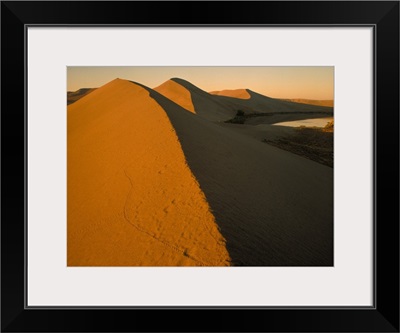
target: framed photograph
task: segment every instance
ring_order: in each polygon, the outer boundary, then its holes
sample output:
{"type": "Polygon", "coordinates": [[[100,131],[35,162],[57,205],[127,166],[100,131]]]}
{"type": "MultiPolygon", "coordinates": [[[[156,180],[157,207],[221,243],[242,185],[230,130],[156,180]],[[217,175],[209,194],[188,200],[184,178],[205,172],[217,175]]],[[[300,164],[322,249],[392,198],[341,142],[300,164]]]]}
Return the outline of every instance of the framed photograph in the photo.
{"type": "Polygon", "coordinates": [[[5,332],[91,332],[160,331],[399,332],[399,1],[234,2],[1,2],[2,56],[2,157],[3,179],[2,218],[1,329],[5,332]]]}

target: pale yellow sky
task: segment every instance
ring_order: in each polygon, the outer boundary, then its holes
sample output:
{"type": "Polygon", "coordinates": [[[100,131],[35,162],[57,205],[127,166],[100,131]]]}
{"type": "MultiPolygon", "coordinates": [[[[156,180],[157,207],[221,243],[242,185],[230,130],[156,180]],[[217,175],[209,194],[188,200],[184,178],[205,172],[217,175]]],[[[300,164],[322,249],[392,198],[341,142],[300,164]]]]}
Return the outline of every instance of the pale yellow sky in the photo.
{"type": "Polygon", "coordinates": [[[330,66],[274,67],[174,67],[170,66],[160,67],[112,67],[108,66],[100,67],[95,66],[91,67],[67,67],[67,91],[75,91],[81,88],[90,88],[99,87],[116,78],[132,80],[153,88],[174,77],[185,79],[201,89],[207,91],[247,88],[270,97],[279,98],[298,98],[324,100],[332,100],[334,96],[334,67],[330,66]]]}

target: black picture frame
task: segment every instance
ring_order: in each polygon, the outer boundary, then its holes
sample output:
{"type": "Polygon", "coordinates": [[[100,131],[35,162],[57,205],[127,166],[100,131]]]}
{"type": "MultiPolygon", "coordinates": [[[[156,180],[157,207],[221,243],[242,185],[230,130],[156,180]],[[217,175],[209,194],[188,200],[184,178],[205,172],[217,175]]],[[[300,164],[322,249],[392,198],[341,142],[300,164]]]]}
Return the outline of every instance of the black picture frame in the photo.
{"type": "Polygon", "coordinates": [[[318,332],[399,332],[399,1],[342,1],[290,2],[286,1],[268,2],[113,2],[75,1],[23,2],[1,1],[1,122],[2,155],[1,246],[1,331],[6,332],[69,332],[184,331],[218,331],[247,332],[264,331],[287,332],[299,331],[318,332]],[[26,306],[25,290],[26,286],[25,253],[27,238],[24,230],[27,217],[26,183],[27,179],[26,150],[26,80],[25,35],[28,25],[120,25],[195,25],[234,26],[277,25],[308,26],[329,25],[370,26],[374,28],[375,77],[374,174],[374,244],[374,306],[365,308],[347,307],[325,308],[296,307],[264,308],[260,307],[240,308],[197,307],[185,308],[52,308],[30,308],[26,306]]]}

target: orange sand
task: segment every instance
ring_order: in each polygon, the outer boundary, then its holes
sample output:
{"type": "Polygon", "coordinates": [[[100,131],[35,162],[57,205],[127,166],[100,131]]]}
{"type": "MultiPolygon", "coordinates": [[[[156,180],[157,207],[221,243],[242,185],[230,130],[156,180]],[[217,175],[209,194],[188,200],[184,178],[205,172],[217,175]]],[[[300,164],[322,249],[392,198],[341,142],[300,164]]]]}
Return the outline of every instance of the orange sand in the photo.
{"type": "Polygon", "coordinates": [[[210,94],[222,96],[232,97],[242,99],[249,99],[252,97],[246,89],[236,89],[234,90],[230,90],[214,91],[210,92],[210,94]]]}
{"type": "Polygon", "coordinates": [[[247,89],[225,90],[218,92],[209,93],[202,90],[185,80],[177,78],[172,78],[156,88],[154,90],[163,95],[180,106],[188,110],[195,110],[195,113],[199,116],[213,122],[222,122],[233,118],[239,109],[247,113],[257,113],[282,112],[286,113],[317,112],[333,112],[333,108],[329,107],[296,103],[268,97],[247,89]]]}
{"type": "Polygon", "coordinates": [[[67,127],[67,159],[68,163],[67,192],[67,266],[191,266],[195,265],[216,266],[228,266],[230,260],[224,240],[219,231],[204,195],[187,164],[175,131],[161,106],[151,98],[146,90],[128,81],[116,79],[86,96],[68,107],[67,127]]]}
{"type": "Polygon", "coordinates": [[[196,113],[191,97],[190,91],[185,88],[181,85],[177,83],[172,80],[168,80],[159,86],[153,89],[173,101],[185,109],[192,112],[192,113],[196,113]]]}

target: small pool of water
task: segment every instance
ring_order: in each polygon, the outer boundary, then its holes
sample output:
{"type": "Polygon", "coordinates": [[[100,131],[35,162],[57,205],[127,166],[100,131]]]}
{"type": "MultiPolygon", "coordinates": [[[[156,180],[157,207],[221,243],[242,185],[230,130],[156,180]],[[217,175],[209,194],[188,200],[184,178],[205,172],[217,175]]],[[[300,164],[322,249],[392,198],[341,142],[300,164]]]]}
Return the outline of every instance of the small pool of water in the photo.
{"type": "Polygon", "coordinates": [[[325,118],[320,118],[308,119],[293,121],[276,123],[272,125],[276,125],[279,126],[296,127],[304,126],[307,127],[323,127],[329,122],[333,120],[333,117],[327,117],[325,118]]]}

